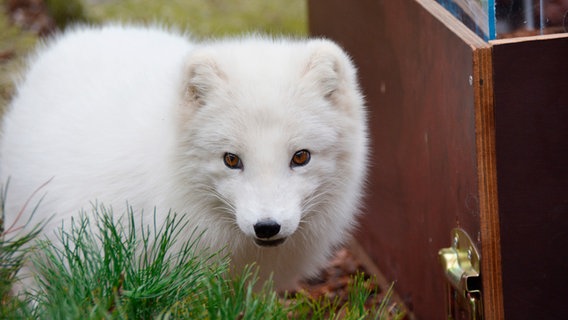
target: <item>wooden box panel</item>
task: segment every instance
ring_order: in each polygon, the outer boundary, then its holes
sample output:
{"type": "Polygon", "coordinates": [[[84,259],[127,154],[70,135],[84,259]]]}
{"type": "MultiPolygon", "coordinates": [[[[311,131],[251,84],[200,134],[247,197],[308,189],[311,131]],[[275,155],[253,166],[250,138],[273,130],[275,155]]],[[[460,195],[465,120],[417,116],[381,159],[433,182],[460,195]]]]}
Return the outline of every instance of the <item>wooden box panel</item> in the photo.
{"type": "Polygon", "coordinates": [[[568,259],[565,253],[568,247],[568,36],[561,35],[493,42],[493,56],[497,165],[503,275],[503,287],[505,315],[508,319],[557,319],[566,318],[566,289],[568,285],[568,259]]]}

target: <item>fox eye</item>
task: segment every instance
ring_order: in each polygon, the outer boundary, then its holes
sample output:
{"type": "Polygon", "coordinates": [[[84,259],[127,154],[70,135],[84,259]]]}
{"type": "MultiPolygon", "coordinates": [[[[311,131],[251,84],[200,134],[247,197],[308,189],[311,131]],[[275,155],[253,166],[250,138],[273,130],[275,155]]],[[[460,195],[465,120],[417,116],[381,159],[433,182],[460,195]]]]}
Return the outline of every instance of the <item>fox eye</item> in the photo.
{"type": "Polygon", "coordinates": [[[229,168],[232,169],[243,169],[243,165],[241,159],[237,155],[230,153],[225,153],[223,157],[224,164],[229,168]]]}
{"type": "Polygon", "coordinates": [[[310,152],[307,150],[300,150],[295,153],[292,158],[290,163],[290,167],[295,167],[304,166],[308,164],[311,158],[310,152]]]}

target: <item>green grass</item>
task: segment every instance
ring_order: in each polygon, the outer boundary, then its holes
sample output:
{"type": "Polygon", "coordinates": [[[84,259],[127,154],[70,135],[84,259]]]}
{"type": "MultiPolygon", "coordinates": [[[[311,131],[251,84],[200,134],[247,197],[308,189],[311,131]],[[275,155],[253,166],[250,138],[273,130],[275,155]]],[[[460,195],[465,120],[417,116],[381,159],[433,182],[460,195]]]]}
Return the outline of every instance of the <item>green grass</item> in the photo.
{"type": "Polygon", "coordinates": [[[371,293],[367,281],[361,274],[352,279],[349,298],[345,305],[328,298],[314,299],[301,293],[293,297],[282,298],[273,290],[270,280],[258,290],[255,266],[251,266],[235,277],[229,276],[229,260],[218,253],[208,253],[198,250],[199,234],[193,234],[192,239],[173,252],[172,247],[180,233],[187,233],[190,227],[183,216],[170,214],[166,223],[162,226],[156,225],[155,220],[136,225],[131,211],[119,220],[103,206],[97,206],[91,214],[82,216],[72,222],[68,232],[60,231],[58,240],[53,243],[45,240],[35,242],[33,254],[22,246],[29,244],[40,229],[36,228],[32,233],[9,237],[4,231],[0,239],[1,259],[0,267],[2,303],[0,318],[47,319],[288,319],[291,315],[295,319],[383,319],[387,314],[383,307],[365,309],[365,302],[371,293]],[[15,273],[25,258],[31,258],[37,270],[37,288],[18,298],[10,295],[10,287],[16,279],[15,273]]]}
{"type": "Polygon", "coordinates": [[[17,299],[12,296],[11,288],[18,279],[16,275],[27,259],[32,249],[30,245],[41,231],[41,226],[36,226],[30,231],[23,233],[18,232],[18,226],[15,225],[5,226],[4,207],[6,196],[6,188],[0,187],[0,319],[19,318],[29,318],[32,314],[27,306],[29,301],[26,299],[17,299]]]}

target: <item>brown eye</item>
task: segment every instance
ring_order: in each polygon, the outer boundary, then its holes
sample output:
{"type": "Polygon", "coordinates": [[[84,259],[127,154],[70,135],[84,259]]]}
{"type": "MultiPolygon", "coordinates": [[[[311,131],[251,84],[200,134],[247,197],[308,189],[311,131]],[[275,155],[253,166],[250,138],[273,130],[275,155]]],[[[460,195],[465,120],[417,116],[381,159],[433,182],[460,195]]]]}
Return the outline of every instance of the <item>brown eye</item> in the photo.
{"type": "Polygon", "coordinates": [[[311,158],[310,152],[306,150],[300,150],[295,153],[292,158],[290,165],[292,167],[304,166],[304,165],[308,164],[311,158]]]}
{"type": "Polygon", "coordinates": [[[226,166],[231,169],[242,169],[243,167],[243,165],[240,159],[237,155],[230,153],[225,153],[223,159],[226,166]]]}

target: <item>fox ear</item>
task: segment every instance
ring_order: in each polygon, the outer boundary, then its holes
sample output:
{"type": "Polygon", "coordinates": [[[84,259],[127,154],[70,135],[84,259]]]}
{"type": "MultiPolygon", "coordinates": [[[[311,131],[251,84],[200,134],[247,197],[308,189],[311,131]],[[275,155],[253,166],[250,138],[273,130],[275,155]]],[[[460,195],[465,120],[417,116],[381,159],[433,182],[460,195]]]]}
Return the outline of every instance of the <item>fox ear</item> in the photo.
{"type": "Polygon", "coordinates": [[[185,98],[186,102],[196,106],[202,106],[205,102],[208,95],[217,87],[222,83],[225,76],[218,66],[214,58],[209,55],[203,53],[190,56],[189,61],[186,67],[185,98]]]}
{"type": "Polygon", "coordinates": [[[311,51],[303,78],[307,81],[308,86],[315,90],[327,99],[335,100],[339,96],[347,93],[353,86],[356,82],[355,77],[355,69],[350,59],[340,47],[331,41],[325,40],[313,40],[309,44],[311,51]]]}

